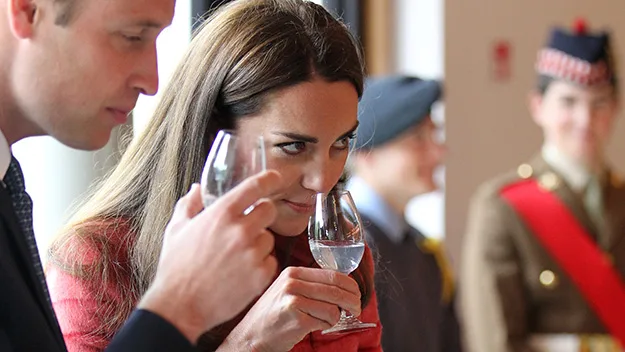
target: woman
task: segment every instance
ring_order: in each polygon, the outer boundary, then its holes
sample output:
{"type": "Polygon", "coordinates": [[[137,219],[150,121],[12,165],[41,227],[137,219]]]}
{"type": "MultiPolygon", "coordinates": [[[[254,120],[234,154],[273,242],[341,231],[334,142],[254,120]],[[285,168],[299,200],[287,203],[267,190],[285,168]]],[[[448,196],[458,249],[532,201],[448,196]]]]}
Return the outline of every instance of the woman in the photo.
{"type": "Polygon", "coordinates": [[[276,279],[261,297],[235,319],[205,333],[197,344],[202,350],[341,351],[379,351],[381,330],[372,282],[373,268],[371,253],[367,250],[359,268],[349,276],[321,269],[315,263],[310,252],[305,231],[316,192],[327,192],[335,186],[342,172],[357,123],[357,104],[363,88],[363,68],[360,50],[346,28],[319,5],[301,0],[241,0],[222,7],[208,20],[196,36],[171,81],[147,129],[129,148],[115,170],[52,245],[47,270],[52,299],[70,351],[101,351],[149,285],[154,275],[166,223],[176,202],[199,177],[213,139],[219,129],[236,129],[241,136],[263,136],[268,145],[267,156],[268,168],[277,170],[290,181],[275,199],[278,216],[269,229],[275,236],[275,254],[280,266],[276,279]],[[319,330],[332,326],[339,318],[338,308],[349,310],[366,322],[377,322],[377,328],[337,336],[321,335],[319,330]]]}

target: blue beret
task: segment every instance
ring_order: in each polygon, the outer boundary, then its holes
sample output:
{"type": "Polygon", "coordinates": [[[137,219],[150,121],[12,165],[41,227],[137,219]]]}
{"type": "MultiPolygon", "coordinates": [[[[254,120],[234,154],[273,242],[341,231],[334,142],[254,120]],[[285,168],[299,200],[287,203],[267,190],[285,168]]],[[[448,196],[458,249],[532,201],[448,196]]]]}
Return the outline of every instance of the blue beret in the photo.
{"type": "Polygon", "coordinates": [[[593,33],[588,33],[584,20],[578,19],[571,30],[560,28],[553,28],[546,45],[539,53],[536,65],[537,72],[542,75],[571,82],[584,86],[591,86],[608,82],[615,83],[614,62],[611,49],[610,34],[604,31],[593,33]]]}
{"type": "Polygon", "coordinates": [[[368,78],[365,83],[364,92],[359,104],[358,111],[359,124],[355,149],[367,149],[374,148],[394,139],[411,127],[419,124],[429,115],[432,105],[441,98],[442,90],[440,82],[433,80],[423,80],[416,77],[397,75],[372,78],[368,78]]]}

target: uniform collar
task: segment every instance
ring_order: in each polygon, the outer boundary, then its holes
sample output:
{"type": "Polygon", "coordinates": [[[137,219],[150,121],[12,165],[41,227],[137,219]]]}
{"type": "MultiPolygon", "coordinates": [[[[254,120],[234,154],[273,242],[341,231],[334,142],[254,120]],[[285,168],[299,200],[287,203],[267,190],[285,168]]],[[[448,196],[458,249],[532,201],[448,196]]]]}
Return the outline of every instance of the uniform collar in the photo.
{"type": "Polygon", "coordinates": [[[387,202],[379,195],[362,179],[354,175],[347,184],[347,188],[350,192],[358,210],[362,214],[366,215],[372,221],[384,232],[389,239],[396,243],[401,243],[404,239],[408,231],[409,227],[402,214],[397,214],[387,202]]]}
{"type": "Polygon", "coordinates": [[[578,163],[575,162],[555,147],[550,145],[543,146],[541,154],[546,163],[560,175],[574,191],[579,192],[583,191],[593,177],[600,177],[599,175],[595,175],[578,163]]]}

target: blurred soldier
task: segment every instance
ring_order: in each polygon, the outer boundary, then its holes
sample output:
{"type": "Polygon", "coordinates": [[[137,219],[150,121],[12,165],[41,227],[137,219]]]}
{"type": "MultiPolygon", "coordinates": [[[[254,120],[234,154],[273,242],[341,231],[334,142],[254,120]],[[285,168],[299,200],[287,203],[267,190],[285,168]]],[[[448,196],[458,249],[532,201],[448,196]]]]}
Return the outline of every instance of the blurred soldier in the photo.
{"type": "Polygon", "coordinates": [[[538,85],[530,97],[530,107],[533,119],[543,129],[544,143],[541,150],[529,163],[520,165],[516,171],[487,182],[477,191],[470,208],[460,278],[463,325],[469,345],[473,352],[538,351],[621,351],[617,344],[625,341],[625,286],[623,282],[625,271],[625,187],[609,165],[605,151],[618,111],[618,84],[611,52],[610,36],[607,32],[589,33],[583,21],[578,21],[572,32],[558,28],[553,29],[546,47],[539,52],[537,64],[538,85]]]}

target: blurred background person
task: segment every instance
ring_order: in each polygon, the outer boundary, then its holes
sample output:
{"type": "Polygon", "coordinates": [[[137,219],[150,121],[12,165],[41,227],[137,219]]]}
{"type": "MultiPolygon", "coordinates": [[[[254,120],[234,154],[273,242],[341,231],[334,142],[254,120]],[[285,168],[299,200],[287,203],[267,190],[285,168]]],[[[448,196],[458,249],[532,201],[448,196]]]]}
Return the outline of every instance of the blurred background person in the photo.
{"type": "Polygon", "coordinates": [[[484,183],[474,196],[469,215],[460,281],[464,327],[469,345],[474,352],[531,351],[618,351],[616,340],[625,341],[625,330],[621,328],[625,311],[625,287],[622,281],[625,274],[625,187],[614,171],[606,155],[606,147],[613,130],[619,108],[619,92],[610,33],[603,31],[589,32],[584,21],[579,20],[572,29],[553,27],[546,45],[539,53],[536,64],[537,84],[529,99],[530,114],[543,133],[542,148],[533,159],[516,170],[484,183]]]}
{"type": "Polygon", "coordinates": [[[409,225],[404,218],[405,207],[412,197],[436,190],[434,172],[442,161],[446,148],[437,141],[437,129],[430,116],[432,106],[441,96],[441,86],[439,82],[410,76],[392,75],[367,79],[364,96],[359,105],[359,125],[355,153],[350,157],[351,173],[347,187],[351,191],[362,217],[368,240],[376,256],[376,265],[375,285],[378,298],[380,318],[383,326],[382,341],[384,351],[460,351],[459,329],[454,310],[453,282],[442,250],[418,230],[409,225]]]}

